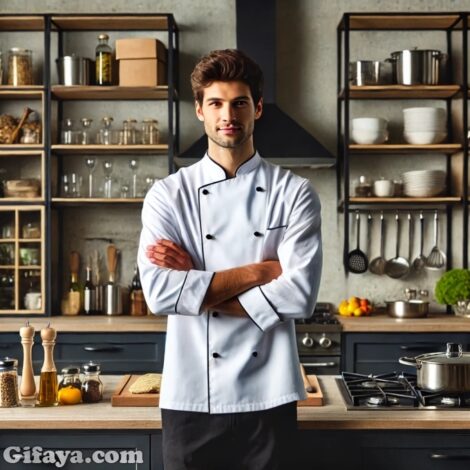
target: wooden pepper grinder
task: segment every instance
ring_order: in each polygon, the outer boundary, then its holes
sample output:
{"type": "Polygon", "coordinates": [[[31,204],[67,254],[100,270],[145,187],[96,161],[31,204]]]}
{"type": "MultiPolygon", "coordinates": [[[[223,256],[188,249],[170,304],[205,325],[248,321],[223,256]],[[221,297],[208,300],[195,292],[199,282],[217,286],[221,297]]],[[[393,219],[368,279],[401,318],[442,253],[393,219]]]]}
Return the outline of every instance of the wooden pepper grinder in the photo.
{"type": "Polygon", "coordinates": [[[32,361],[32,346],[33,348],[35,329],[27,321],[25,326],[20,329],[19,333],[21,337],[21,342],[23,349],[23,356],[22,377],[20,389],[21,402],[23,406],[34,406],[36,399],[36,387],[34,379],[34,375],[32,361]]]}
{"type": "Polygon", "coordinates": [[[49,323],[46,328],[41,329],[42,344],[44,349],[44,362],[41,370],[38,401],[38,406],[54,406],[58,405],[58,386],[57,373],[53,358],[53,350],[55,345],[56,335],[55,329],[51,328],[49,323]]]}

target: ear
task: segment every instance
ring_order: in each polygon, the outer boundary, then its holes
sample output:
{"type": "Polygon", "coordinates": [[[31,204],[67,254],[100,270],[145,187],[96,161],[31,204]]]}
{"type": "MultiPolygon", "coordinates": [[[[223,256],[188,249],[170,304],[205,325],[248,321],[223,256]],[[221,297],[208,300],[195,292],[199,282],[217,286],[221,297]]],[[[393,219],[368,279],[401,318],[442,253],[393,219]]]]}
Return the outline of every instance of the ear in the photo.
{"type": "Polygon", "coordinates": [[[202,108],[198,101],[196,99],[195,104],[195,108],[196,114],[198,119],[203,122],[204,121],[204,117],[203,113],[202,108]]]}
{"type": "Polygon", "coordinates": [[[260,98],[260,99],[255,108],[255,120],[259,119],[261,117],[263,109],[263,98],[260,98]]]}

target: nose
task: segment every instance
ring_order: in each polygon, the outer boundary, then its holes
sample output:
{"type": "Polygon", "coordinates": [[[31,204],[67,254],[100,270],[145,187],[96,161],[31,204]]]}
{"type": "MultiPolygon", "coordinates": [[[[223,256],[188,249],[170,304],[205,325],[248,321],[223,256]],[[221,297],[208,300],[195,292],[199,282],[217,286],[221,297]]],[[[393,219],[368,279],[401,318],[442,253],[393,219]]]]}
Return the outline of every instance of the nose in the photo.
{"type": "Polygon", "coordinates": [[[225,103],[222,109],[222,118],[224,122],[231,122],[234,118],[234,110],[232,106],[228,103],[225,103]]]}

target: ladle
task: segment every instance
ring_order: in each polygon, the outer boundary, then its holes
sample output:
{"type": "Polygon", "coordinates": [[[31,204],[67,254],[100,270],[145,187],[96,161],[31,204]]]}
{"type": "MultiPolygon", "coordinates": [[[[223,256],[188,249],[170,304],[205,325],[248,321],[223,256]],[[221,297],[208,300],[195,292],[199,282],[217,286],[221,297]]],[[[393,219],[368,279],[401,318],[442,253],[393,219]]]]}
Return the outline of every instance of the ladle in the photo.
{"type": "Polygon", "coordinates": [[[427,258],[425,257],[423,252],[424,238],[424,219],[423,212],[420,212],[420,250],[419,254],[415,259],[412,266],[413,268],[416,272],[420,272],[424,269],[426,262],[427,258]]]}
{"type": "Polygon", "coordinates": [[[386,259],[384,258],[385,246],[385,224],[383,212],[381,212],[380,217],[380,255],[372,260],[369,266],[369,270],[373,273],[379,275],[383,275],[385,271],[386,259]]]}
{"type": "Polygon", "coordinates": [[[396,254],[395,258],[388,260],[385,266],[385,274],[392,278],[397,279],[402,277],[408,273],[409,269],[409,263],[407,259],[399,255],[400,235],[400,222],[398,212],[395,217],[396,219],[396,254]]]}

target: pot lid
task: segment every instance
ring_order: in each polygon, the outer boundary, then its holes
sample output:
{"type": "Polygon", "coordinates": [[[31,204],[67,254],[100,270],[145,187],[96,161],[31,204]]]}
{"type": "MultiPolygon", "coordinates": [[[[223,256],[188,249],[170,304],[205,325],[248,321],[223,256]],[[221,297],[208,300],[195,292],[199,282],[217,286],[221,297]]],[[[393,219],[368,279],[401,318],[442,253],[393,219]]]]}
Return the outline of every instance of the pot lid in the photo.
{"type": "Polygon", "coordinates": [[[439,352],[424,354],[416,357],[417,362],[425,363],[446,364],[461,364],[465,365],[470,364],[470,352],[462,352],[462,345],[455,343],[447,343],[447,348],[445,352],[439,352]]]}
{"type": "Polygon", "coordinates": [[[391,55],[400,54],[406,52],[429,52],[439,54],[441,54],[441,51],[439,50],[425,49],[419,49],[416,47],[415,47],[411,49],[406,49],[399,51],[395,51],[391,53],[391,55]]]}

